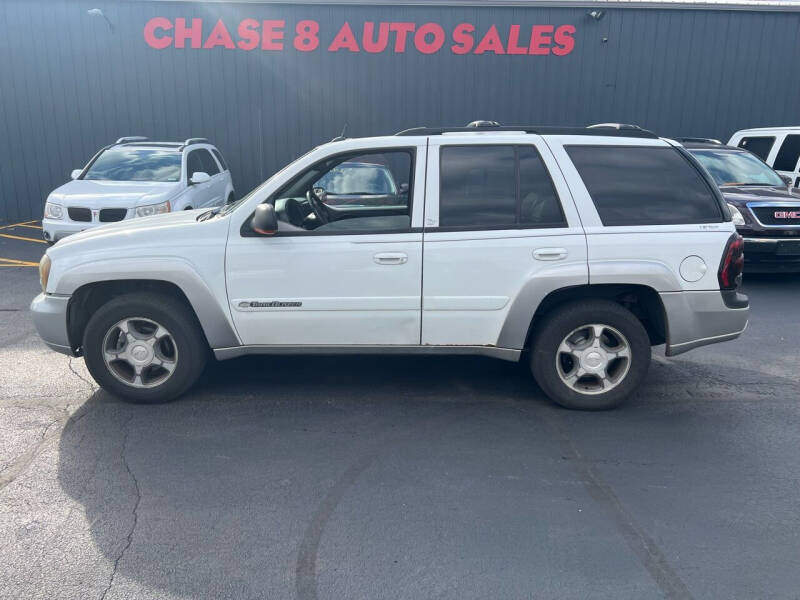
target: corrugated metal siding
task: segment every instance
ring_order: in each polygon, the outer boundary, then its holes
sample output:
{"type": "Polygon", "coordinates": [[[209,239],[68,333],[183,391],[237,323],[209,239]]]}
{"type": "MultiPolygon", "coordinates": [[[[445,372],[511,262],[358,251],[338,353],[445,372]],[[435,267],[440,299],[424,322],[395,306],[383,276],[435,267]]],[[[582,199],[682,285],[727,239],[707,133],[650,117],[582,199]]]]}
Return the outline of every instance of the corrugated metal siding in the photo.
{"type": "Polygon", "coordinates": [[[800,115],[800,82],[792,66],[800,63],[800,13],[637,9],[609,9],[599,22],[587,17],[585,7],[371,6],[14,0],[0,3],[0,222],[39,217],[47,193],[67,180],[70,170],[81,166],[100,147],[122,135],[140,134],[164,140],[206,135],[218,145],[229,161],[240,196],[291,159],[338,134],[346,122],[348,136],[383,134],[418,125],[461,124],[480,117],[507,123],[579,125],[603,121],[634,122],[662,134],[726,138],[738,128],[795,123],[800,115]],[[284,52],[226,50],[152,49],[143,42],[144,24],[152,17],[203,17],[207,33],[218,17],[234,28],[242,18],[285,19],[289,31],[297,20],[310,17],[320,22],[328,42],[345,20],[358,27],[365,21],[435,21],[449,30],[459,22],[472,22],[481,30],[494,22],[501,29],[511,24],[568,23],[577,26],[575,51],[565,57],[422,54],[411,48],[404,53],[296,52],[288,32],[284,52]],[[115,26],[112,32],[102,18],[87,15],[87,9],[99,7],[115,26]]]}

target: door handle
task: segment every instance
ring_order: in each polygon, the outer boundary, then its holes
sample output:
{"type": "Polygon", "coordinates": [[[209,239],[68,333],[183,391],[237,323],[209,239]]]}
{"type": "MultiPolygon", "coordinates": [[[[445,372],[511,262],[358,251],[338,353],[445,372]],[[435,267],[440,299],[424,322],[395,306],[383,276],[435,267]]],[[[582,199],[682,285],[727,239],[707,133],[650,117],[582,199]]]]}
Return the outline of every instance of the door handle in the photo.
{"type": "Polygon", "coordinates": [[[383,253],[374,254],[374,262],[383,265],[401,265],[407,263],[408,259],[408,254],[401,252],[387,252],[383,253]]]}
{"type": "Polygon", "coordinates": [[[568,251],[564,248],[541,248],[533,250],[533,256],[536,260],[549,261],[562,260],[568,256],[568,251]]]}

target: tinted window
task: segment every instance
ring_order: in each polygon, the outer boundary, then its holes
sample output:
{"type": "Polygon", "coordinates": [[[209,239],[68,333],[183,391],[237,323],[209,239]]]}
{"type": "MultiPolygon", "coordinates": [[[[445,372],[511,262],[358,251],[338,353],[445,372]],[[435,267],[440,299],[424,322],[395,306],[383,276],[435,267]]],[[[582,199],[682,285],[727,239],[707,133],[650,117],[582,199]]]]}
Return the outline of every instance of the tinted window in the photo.
{"type": "Polygon", "coordinates": [[[187,156],[187,178],[191,178],[195,172],[205,172],[205,168],[201,160],[200,155],[200,150],[192,150],[187,156]]]}
{"type": "Polygon", "coordinates": [[[90,180],[135,181],[152,181],[169,182],[180,181],[181,153],[173,151],[137,148],[127,147],[118,147],[104,151],[89,168],[83,179],[90,180]]]}
{"type": "Polygon", "coordinates": [[[520,224],[542,225],[565,224],[565,219],[551,179],[541,158],[535,148],[531,146],[518,146],[519,172],[520,224]]]}
{"type": "Polygon", "coordinates": [[[229,169],[228,168],[220,152],[216,149],[211,149],[212,152],[221,166],[223,171],[227,171],[229,169]]]}
{"type": "Polygon", "coordinates": [[[800,135],[788,135],[784,140],[776,156],[773,167],[775,170],[788,171],[795,171],[800,157],[800,135]]]}
{"type": "Polygon", "coordinates": [[[762,159],[766,161],[774,142],[775,138],[773,137],[745,137],[739,142],[738,146],[746,149],[762,159]]]}
{"type": "Polygon", "coordinates": [[[517,217],[515,150],[513,146],[448,146],[441,148],[439,216],[440,226],[467,226],[486,227],[516,224],[517,217]]]}
{"type": "Polygon", "coordinates": [[[199,154],[200,160],[203,166],[203,171],[207,173],[212,176],[218,174],[220,171],[215,160],[211,155],[209,151],[204,149],[196,150],[199,154]]]}
{"type": "Polygon", "coordinates": [[[722,218],[720,207],[711,189],[696,168],[674,148],[602,146],[570,146],[567,150],[591,196],[603,224],[607,226],[640,225],[655,225],[720,222],[722,218]]]}

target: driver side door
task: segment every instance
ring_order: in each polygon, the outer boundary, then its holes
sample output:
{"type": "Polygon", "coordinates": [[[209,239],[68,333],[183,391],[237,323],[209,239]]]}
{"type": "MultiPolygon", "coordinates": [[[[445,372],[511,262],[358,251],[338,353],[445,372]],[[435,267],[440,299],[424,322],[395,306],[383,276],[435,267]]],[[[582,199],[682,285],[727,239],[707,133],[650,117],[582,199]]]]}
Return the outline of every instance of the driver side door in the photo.
{"type": "MultiPolygon", "coordinates": [[[[278,346],[341,346],[416,345],[420,344],[422,256],[422,225],[426,146],[416,146],[349,152],[334,168],[346,160],[364,163],[384,160],[388,164],[407,164],[405,168],[395,166],[394,178],[410,187],[401,214],[386,215],[362,206],[347,214],[325,210],[323,217],[331,220],[323,224],[303,199],[305,191],[324,179],[324,173],[313,173],[304,184],[278,192],[268,200],[278,207],[299,202],[304,208],[299,218],[278,210],[280,229],[271,236],[259,236],[248,231],[249,218],[240,231],[232,231],[227,246],[226,275],[231,314],[240,337],[245,345],[278,346]]],[[[373,192],[368,186],[363,189],[349,188],[351,192],[373,192]]]]}

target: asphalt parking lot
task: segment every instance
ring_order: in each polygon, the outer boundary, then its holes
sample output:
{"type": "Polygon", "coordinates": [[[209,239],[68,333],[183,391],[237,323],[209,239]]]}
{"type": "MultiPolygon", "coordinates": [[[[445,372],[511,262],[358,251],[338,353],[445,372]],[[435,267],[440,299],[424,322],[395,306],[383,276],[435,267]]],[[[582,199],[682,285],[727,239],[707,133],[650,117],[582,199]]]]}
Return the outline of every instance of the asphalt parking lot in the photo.
{"type": "Polygon", "coordinates": [[[750,327],[739,340],[666,359],[658,348],[645,386],[623,409],[606,413],[571,413],[549,404],[522,366],[479,358],[321,357],[253,357],[211,365],[198,386],[181,400],[164,406],[129,406],[97,389],[80,360],[50,352],[36,335],[26,308],[38,289],[36,263],[45,245],[15,238],[39,238],[35,222],[0,231],[0,598],[411,598],[800,598],[800,348],[796,313],[800,276],[745,278],[753,306],[750,327]]]}

